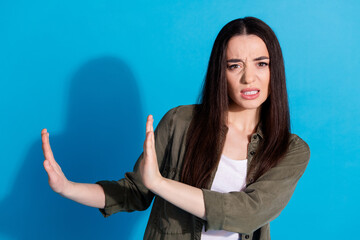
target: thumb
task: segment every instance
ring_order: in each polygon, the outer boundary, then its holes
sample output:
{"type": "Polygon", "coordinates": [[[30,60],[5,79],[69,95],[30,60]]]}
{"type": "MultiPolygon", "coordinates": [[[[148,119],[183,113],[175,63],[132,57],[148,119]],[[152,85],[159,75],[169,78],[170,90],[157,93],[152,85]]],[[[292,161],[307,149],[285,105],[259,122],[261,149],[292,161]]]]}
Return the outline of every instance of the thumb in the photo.
{"type": "Polygon", "coordinates": [[[44,167],[46,171],[50,178],[50,174],[51,175],[54,173],[54,169],[52,165],[51,165],[49,160],[45,160],[43,163],[44,167]]]}

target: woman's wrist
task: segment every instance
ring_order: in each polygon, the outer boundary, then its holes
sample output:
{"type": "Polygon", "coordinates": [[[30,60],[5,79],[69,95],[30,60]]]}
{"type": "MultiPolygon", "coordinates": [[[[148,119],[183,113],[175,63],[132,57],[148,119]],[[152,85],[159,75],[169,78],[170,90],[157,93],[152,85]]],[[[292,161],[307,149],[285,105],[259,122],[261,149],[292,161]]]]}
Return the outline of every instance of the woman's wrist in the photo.
{"type": "Polygon", "coordinates": [[[64,184],[63,190],[59,192],[60,195],[66,198],[71,198],[72,192],[73,187],[74,189],[74,185],[75,183],[68,180],[66,180],[64,184]]]}
{"type": "Polygon", "coordinates": [[[164,190],[164,184],[166,184],[166,180],[168,180],[160,175],[156,180],[152,181],[152,183],[148,188],[150,191],[157,195],[160,195],[162,191],[163,188],[164,190]]]}

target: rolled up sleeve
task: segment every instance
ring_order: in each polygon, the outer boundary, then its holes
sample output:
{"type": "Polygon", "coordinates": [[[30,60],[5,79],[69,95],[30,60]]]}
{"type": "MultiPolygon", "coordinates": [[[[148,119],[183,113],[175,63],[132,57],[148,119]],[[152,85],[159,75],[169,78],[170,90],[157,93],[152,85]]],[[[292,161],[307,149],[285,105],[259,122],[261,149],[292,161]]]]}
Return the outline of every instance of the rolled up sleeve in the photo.
{"type": "MultiPolygon", "coordinates": [[[[145,187],[142,182],[139,170],[139,165],[143,158],[143,154],[141,154],[136,163],[132,172],[127,172],[124,178],[117,181],[102,181],[96,182],[104,189],[105,197],[105,205],[104,209],[99,209],[102,214],[107,217],[114,213],[124,211],[129,212],[137,210],[146,210],[150,205],[154,196],[154,194],[145,187]]],[[[173,120],[176,109],[175,108],[168,111],[160,121],[154,133],[155,135],[155,145],[158,163],[161,172],[164,164],[163,164],[166,157],[166,149],[169,144],[173,120]]]]}
{"type": "Polygon", "coordinates": [[[221,193],[205,189],[202,189],[204,197],[206,216],[206,220],[205,229],[219,230],[223,230],[248,234],[252,232],[276,218],[288,203],[294,191],[298,181],[304,172],[308,164],[310,157],[310,150],[307,144],[299,137],[295,136],[290,143],[288,151],[285,156],[278,165],[270,169],[255,182],[247,186],[243,191],[239,192],[221,193]]]}

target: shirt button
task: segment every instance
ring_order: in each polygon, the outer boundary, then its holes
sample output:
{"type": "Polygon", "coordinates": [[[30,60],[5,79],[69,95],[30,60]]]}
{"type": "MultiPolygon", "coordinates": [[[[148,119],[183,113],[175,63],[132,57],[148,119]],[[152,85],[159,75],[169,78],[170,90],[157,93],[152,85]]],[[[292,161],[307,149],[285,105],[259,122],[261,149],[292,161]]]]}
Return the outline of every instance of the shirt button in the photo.
{"type": "Polygon", "coordinates": [[[245,239],[249,239],[250,236],[249,235],[245,235],[245,239]]]}
{"type": "Polygon", "coordinates": [[[255,153],[255,151],[251,151],[250,154],[251,155],[253,156],[255,153]]]}

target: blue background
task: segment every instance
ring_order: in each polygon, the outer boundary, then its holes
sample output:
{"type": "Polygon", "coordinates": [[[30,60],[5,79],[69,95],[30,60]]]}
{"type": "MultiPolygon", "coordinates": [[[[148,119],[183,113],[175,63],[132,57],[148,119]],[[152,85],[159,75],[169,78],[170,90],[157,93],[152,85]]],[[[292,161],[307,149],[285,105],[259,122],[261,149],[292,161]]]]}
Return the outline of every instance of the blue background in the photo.
{"type": "Polygon", "coordinates": [[[141,239],[149,212],[120,213],[104,219],[97,210],[80,205],[57,195],[48,187],[46,174],[43,169],[40,130],[48,127],[55,156],[69,179],[84,182],[93,182],[103,179],[118,179],[131,169],[142,149],[146,114],[153,114],[157,122],[168,109],[179,105],[195,103],[200,90],[213,42],[220,28],[229,21],[239,17],[254,16],[263,20],[273,28],[278,37],[284,53],[292,119],[292,129],[311,146],[311,161],[290,202],[280,216],[272,224],[272,239],[327,239],[337,237],[350,240],[358,225],[360,168],[359,100],[360,38],[360,2],[355,0],[340,1],[270,1],[266,0],[252,1],[204,1],[139,1],[91,0],[85,1],[53,0],[14,1],[2,0],[0,6],[0,239],[141,239]]]}

